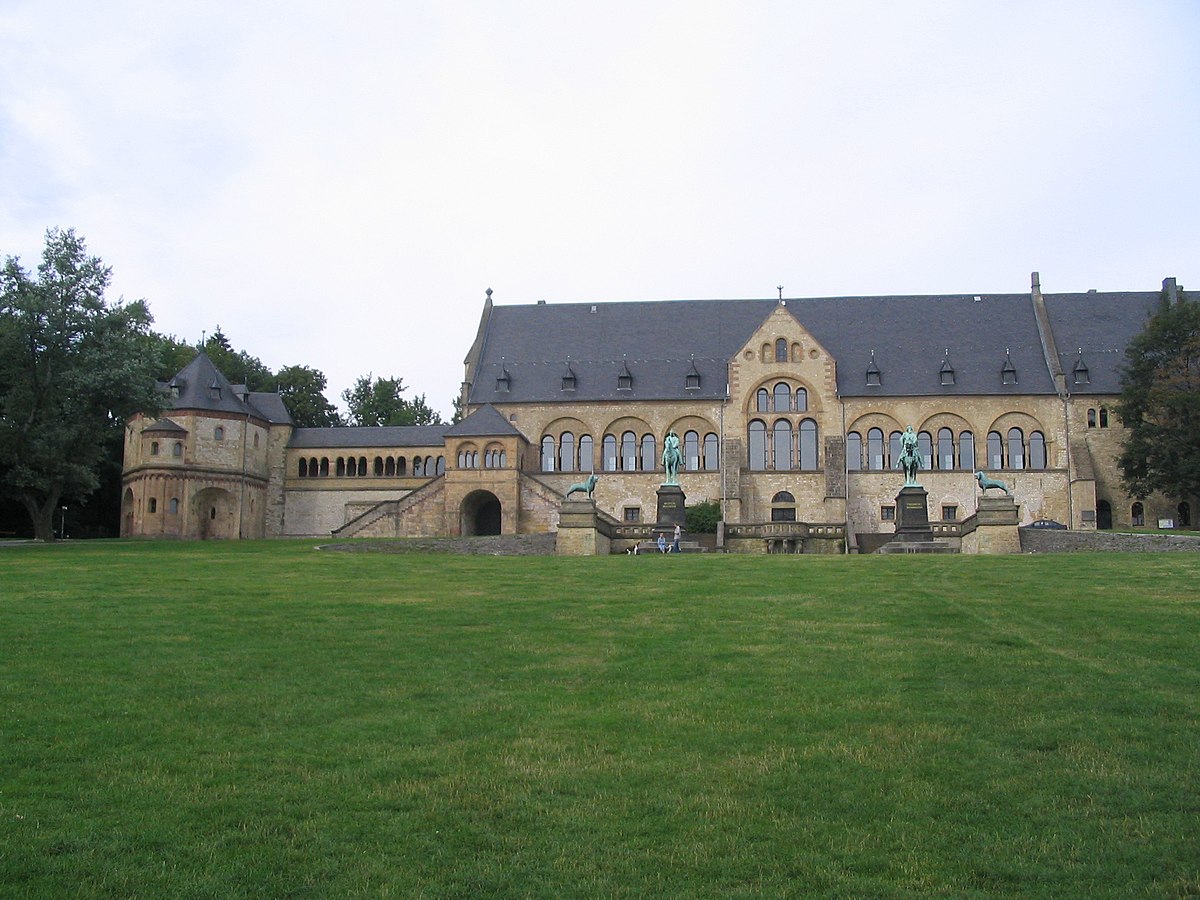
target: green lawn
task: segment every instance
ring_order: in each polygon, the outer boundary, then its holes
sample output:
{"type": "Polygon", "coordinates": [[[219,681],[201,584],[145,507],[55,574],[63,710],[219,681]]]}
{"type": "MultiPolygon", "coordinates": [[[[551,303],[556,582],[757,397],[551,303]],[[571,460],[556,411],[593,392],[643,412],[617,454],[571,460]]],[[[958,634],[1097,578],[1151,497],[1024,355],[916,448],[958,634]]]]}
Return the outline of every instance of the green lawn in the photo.
{"type": "Polygon", "coordinates": [[[991,557],[790,557],[502,558],[319,552],[302,543],[182,544],[117,542],[0,548],[0,896],[756,897],[761,896],[1166,896],[1200,894],[1200,554],[991,557]]]}

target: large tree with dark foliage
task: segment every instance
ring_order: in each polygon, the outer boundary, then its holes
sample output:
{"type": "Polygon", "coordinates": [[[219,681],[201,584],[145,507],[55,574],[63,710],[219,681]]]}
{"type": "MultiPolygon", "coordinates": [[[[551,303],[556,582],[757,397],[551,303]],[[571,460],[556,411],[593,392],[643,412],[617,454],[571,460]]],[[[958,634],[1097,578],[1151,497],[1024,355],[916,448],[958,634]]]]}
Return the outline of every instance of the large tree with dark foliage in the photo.
{"type": "Polygon", "coordinates": [[[53,516],[61,500],[84,501],[99,485],[107,454],[120,445],[124,421],[136,412],[155,412],[160,402],[153,377],[159,365],[158,345],[150,336],[151,314],[143,301],[109,303],[104,298],[111,272],[98,257],[88,256],[84,241],[71,230],[48,230],[41,262],[34,277],[14,257],[7,258],[0,273],[0,493],[19,502],[31,518],[36,539],[53,540],[53,516]]]}
{"type": "Polygon", "coordinates": [[[442,424],[440,414],[428,407],[423,394],[408,402],[401,394],[407,389],[400,378],[374,378],[369,374],[357,379],[353,387],[344,391],[342,396],[349,413],[349,424],[361,426],[394,425],[429,425],[442,424]]]}
{"type": "Polygon", "coordinates": [[[329,427],[343,424],[336,407],[327,400],[324,394],[327,382],[322,371],[306,366],[295,365],[285,367],[279,371],[276,377],[276,387],[296,427],[329,427]]]}
{"type": "Polygon", "coordinates": [[[1173,301],[1167,295],[1142,332],[1127,348],[1118,413],[1128,433],[1119,460],[1125,485],[1133,496],[1145,497],[1157,491],[1170,498],[1183,499],[1200,495],[1200,301],[1186,296],[1180,288],[1173,301]]]}

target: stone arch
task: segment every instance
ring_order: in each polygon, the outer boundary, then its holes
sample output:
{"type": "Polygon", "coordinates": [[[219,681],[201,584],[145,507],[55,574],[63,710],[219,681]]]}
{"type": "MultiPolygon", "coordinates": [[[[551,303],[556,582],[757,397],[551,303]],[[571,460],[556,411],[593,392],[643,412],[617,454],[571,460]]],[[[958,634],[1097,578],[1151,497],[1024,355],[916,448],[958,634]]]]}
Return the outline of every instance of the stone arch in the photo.
{"type": "Polygon", "coordinates": [[[792,372],[782,373],[777,371],[756,381],[744,395],[743,406],[744,412],[751,416],[765,412],[784,414],[795,412],[819,413],[823,409],[819,392],[806,379],[798,377],[792,372]],[[777,389],[780,384],[788,386],[789,400],[787,409],[778,409],[776,399],[777,389]],[[759,409],[758,394],[764,388],[767,393],[771,409],[765,410],[759,409]],[[796,389],[803,389],[805,410],[795,410],[796,389]]]}
{"type": "Polygon", "coordinates": [[[235,497],[227,490],[217,487],[208,487],[197,491],[192,500],[193,521],[197,523],[195,536],[204,539],[229,539],[238,537],[236,516],[237,504],[235,497]]]}
{"type": "Polygon", "coordinates": [[[471,492],[464,497],[460,509],[460,528],[462,536],[499,535],[502,531],[502,510],[500,500],[492,492],[480,489],[471,492]]]}
{"type": "Polygon", "coordinates": [[[1046,433],[1047,429],[1037,418],[1027,413],[1012,411],[1000,415],[987,427],[986,431],[996,431],[1006,436],[1010,428],[1019,428],[1027,437],[1031,431],[1039,431],[1046,433]]]}
{"type": "Polygon", "coordinates": [[[881,429],[884,433],[885,437],[893,431],[903,431],[903,427],[889,414],[878,412],[872,412],[861,415],[857,418],[847,427],[847,431],[857,431],[865,437],[867,431],[873,427],[881,429]]]}

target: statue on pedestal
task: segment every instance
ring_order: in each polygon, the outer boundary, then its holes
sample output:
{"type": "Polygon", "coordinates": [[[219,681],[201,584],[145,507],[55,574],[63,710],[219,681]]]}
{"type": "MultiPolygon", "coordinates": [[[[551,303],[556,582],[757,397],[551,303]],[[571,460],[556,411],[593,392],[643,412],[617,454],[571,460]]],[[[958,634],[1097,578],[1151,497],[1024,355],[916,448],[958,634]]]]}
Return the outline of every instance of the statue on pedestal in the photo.
{"type": "Polygon", "coordinates": [[[664,440],[664,448],[662,454],[662,463],[664,467],[666,478],[663,485],[678,485],[678,474],[682,459],[680,440],[675,431],[671,429],[664,440]]]}
{"type": "Polygon", "coordinates": [[[910,424],[900,438],[901,451],[899,461],[905,475],[905,487],[913,486],[920,487],[916,477],[921,464],[921,458],[919,450],[918,436],[910,424]]]}

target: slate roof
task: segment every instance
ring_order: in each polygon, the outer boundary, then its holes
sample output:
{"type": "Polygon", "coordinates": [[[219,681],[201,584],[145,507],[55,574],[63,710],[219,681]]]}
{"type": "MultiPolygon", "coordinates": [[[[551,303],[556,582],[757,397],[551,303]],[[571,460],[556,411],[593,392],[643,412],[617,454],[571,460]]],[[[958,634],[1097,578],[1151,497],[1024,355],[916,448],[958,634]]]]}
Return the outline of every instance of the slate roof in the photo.
{"type": "Polygon", "coordinates": [[[1147,320],[1157,309],[1163,295],[1160,291],[1148,292],[1078,293],[1045,296],[1047,309],[1069,391],[1074,394],[1119,394],[1121,369],[1125,363],[1125,348],[1133,338],[1143,330],[1147,320]],[[1080,350],[1089,375],[1090,384],[1073,384],[1072,373],[1080,350]]]}
{"type": "Polygon", "coordinates": [[[229,413],[240,416],[249,414],[265,421],[276,424],[290,424],[292,420],[278,394],[266,392],[246,392],[244,385],[235,388],[216,367],[202,350],[197,356],[163,387],[167,394],[168,408],[229,413]],[[212,387],[219,388],[219,397],[212,397],[212,387]],[[172,396],[177,389],[179,396],[172,396]],[[240,399],[243,394],[247,400],[240,399]]]}
{"type": "Polygon", "coordinates": [[[288,447],[320,449],[380,447],[433,447],[441,445],[448,426],[444,425],[424,426],[361,426],[314,428],[295,428],[288,447]]]}
{"type": "Polygon", "coordinates": [[[520,431],[491,404],[486,404],[444,432],[447,437],[489,437],[521,435],[520,431]]]}
{"type": "MultiPolygon", "coordinates": [[[[724,397],[728,363],[778,304],[778,300],[744,299],[496,306],[491,310],[469,398],[470,403],[605,401],[700,398],[717,399],[724,397]],[[684,388],[693,355],[702,380],[698,391],[684,388]],[[617,390],[623,364],[633,377],[631,390],[617,390]],[[561,389],[569,358],[576,390],[561,389]],[[507,372],[508,392],[497,389],[497,377],[507,372]]],[[[1055,394],[1055,387],[1043,353],[1031,296],[1026,293],[815,298],[786,300],[786,308],[836,358],[839,394],[846,397],[1055,394]],[[942,386],[939,374],[948,352],[956,383],[942,386]],[[873,353],[883,384],[868,387],[866,374],[873,353]],[[1010,358],[1018,381],[1006,386],[1000,373],[1010,358]]],[[[1107,360],[1099,350],[1113,357],[1138,332],[1158,292],[1044,296],[1067,378],[1082,345],[1094,389],[1111,392],[1118,376],[1119,360],[1107,360]]]]}
{"type": "Polygon", "coordinates": [[[155,421],[143,429],[143,433],[187,434],[187,430],[175,422],[166,417],[155,421]]]}

